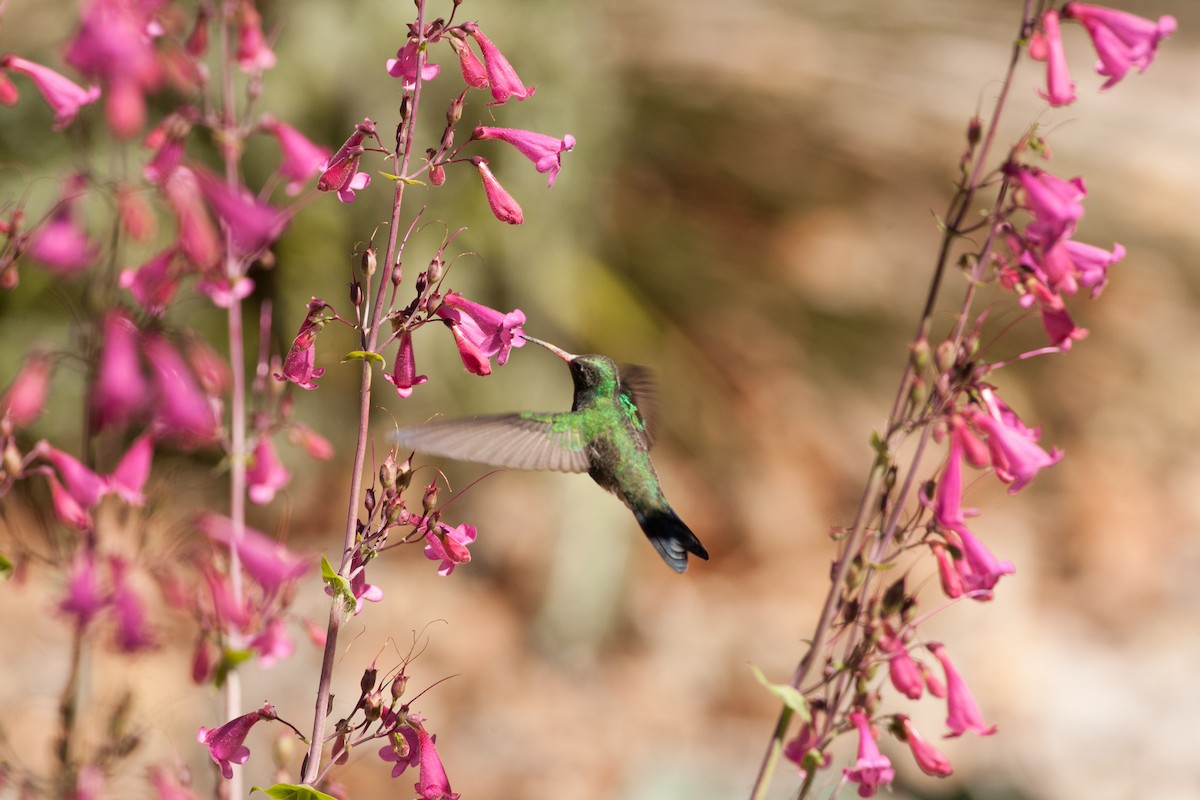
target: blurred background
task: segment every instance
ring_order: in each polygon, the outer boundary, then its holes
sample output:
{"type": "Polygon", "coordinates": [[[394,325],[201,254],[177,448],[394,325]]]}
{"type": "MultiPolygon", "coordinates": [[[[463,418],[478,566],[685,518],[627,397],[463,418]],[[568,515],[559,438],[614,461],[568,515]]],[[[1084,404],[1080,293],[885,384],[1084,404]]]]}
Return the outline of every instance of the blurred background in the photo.
{"type": "MultiPolygon", "coordinates": [[[[446,285],[501,309],[522,308],[528,332],[575,352],[599,352],[658,371],[662,422],[655,458],[667,495],[713,556],[676,577],[658,559],[623,506],[582,476],[498,472],[464,490],[447,513],[480,529],[471,564],[442,579],[416,548],[374,562],[370,577],[388,596],[350,624],[338,673],[343,698],[354,694],[363,665],[394,663],[417,641],[411,688],[446,679],[419,700],[456,790],[466,798],[682,800],[747,796],[778,710],[748,666],[783,682],[804,650],[828,585],[832,526],[848,524],[870,462],[869,435],[884,423],[922,302],[969,117],[991,109],[1019,21],[1020,3],[868,0],[818,4],[784,0],[557,3],[500,0],[462,5],[538,93],[489,111],[477,97],[463,120],[576,136],[554,188],[504,145],[481,149],[526,214],[516,229],[492,219],[473,174],[451,169],[445,189],[413,199],[431,205],[406,267],[415,276],[448,226],[469,225],[446,285]]],[[[1180,26],[1150,69],[1101,94],[1089,42],[1076,25],[1065,31],[1079,101],[1053,112],[1036,96],[1041,69],[1022,67],[1000,137],[1001,150],[1035,122],[1049,135],[1057,175],[1084,175],[1089,191],[1078,239],[1129,250],[1101,299],[1074,303],[1075,320],[1092,333],[1068,354],[1022,363],[996,374],[1003,397],[1067,457],[1016,498],[981,480],[967,499],[983,512],[972,528],[1017,569],[990,604],[957,604],[922,626],[923,638],[944,640],[998,734],[937,741],[956,769],[941,782],[918,773],[902,745],[884,742],[898,770],[894,796],[921,798],[1188,798],[1200,794],[1200,760],[1191,734],[1200,706],[1192,675],[1200,649],[1200,346],[1199,103],[1200,5],[1126,0],[1120,7],[1149,16],[1175,14],[1180,26]]],[[[397,93],[382,64],[402,43],[411,3],[289,1],[262,4],[280,62],[266,80],[263,107],[333,147],[366,115],[391,130],[397,93]]],[[[343,524],[357,369],[337,364],[353,340],[330,327],[318,345],[321,391],[297,394],[297,415],[335,442],[339,461],[313,468],[297,450],[284,454],[296,473],[288,492],[251,521],[310,553],[335,551],[343,524]]],[[[416,336],[417,367],[431,379],[406,402],[379,380],[376,415],[380,430],[432,416],[568,408],[570,376],[549,353],[526,347],[486,380],[464,373],[448,335],[416,336]]],[[[257,291],[275,303],[274,336],[286,348],[313,294],[342,308],[356,248],[386,216],[389,193],[382,178],[351,207],[322,196],[297,215],[257,291]]],[[[163,613],[164,649],[130,664],[96,656],[96,695],[128,682],[138,691],[147,753],[188,763],[202,789],[213,781],[194,728],[221,722],[217,696],[175,680],[188,672],[192,631],[163,613]]],[[[62,670],[63,626],[45,623],[58,587],[34,583],[0,591],[5,623],[22,632],[22,645],[6,653],[0,713],[26,759],[46,758],[45,730],[62,670]]],[[[20,300],[0,296],[5,380],[32,339],[64,343],[68,324],[51,286],[29,277],[20,300]]],[[[311,705],[320,653],[302,641],[296,657],[269,672],[247,670],[247,707],[267,699],[303,729],[311,705]]],[[[2,50],[57,53],[66,35],[53,3],[11,4],[4,18],[2,50]]],[[[177,459],[162,478],[182,500],[159,513],[177,535],[187,507],[223,502],[206,487],[212,465],[177,459]]],[[[0,115],[0,145],[8,162],[46,134],[46,110],[27,102],[0,115]]],[[[392,783],[369,747],[340,776],[353,798],[410,793],[411,772],[392,783]]],[[[882,710],[908,712],[931,740],[941,735],[944,705],[892,697],[882,710]]],[[[56,152],[5,174],[6,192],[55,170],[56,152]]],[[[269,736],[256,729],[248,784],[269,782],[269,736]]],[[[457,94],[457,64],[447,48],[430,98],[457,94]]],[[[323,620],[327,601],[314,578],[296,598],[299,611],[323,620]]],[[[248,183],[257,186],[277,164],[273,142],[250,157],[248,183]]],[[[490,471],[474,464],[439,463],[457,491],[490,471]]],[[[1006,334],[1006,353],[1043,342],[1035,319],[1006,334]]],[[[178,319],[217,332],[221,321],[196,300],[178,319]]],[[[771,797],[791,797],[800,782],[782,765],[771,797]]],[[[441,132],[441,108],[428,114],[430,145],[441,132]]],[[[822,775],[827,796],[840,772],[822,775]]]]}

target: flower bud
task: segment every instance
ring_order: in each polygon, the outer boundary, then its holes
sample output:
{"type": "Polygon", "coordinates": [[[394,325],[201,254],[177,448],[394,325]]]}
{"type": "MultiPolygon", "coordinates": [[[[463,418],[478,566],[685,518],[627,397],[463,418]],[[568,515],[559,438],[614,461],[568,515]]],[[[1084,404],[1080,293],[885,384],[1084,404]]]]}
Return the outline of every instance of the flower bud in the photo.
{"type": "Polygon", "coordinates": [[[434,257],[430,262],[427,270],[428,280],[430,284],[437,284],[442,278],[444,274],[444,263],[440,257],[434,257]]]}
{"type": "Polygon", "coordinates": [[[381,485],[385,488],[390,489],[395,487],[398,474],[398,469],[393,456],[390,453],[381,465],[379,471],[379,480],[381,485]]]}
{"type": "Polygon", "coordinates": [[[364,714],[365,718],[369,723],[379,719],[382,713],[382,697],[380,691],[373,691],[368,694],[364,700],[364,714]]]}
{"type": "Polygon", "coordinates": [[[392,267],[390,278],[393,285],[397,287],[401,284],[403,277],[402,265],[398,260],[392,267]]]}
{"type": "Polygon", "coordinates": [[[392,698],[397,699],[404,694],[408,680],[408,676],[402,671],[393,678],[390,687],[392,698]]]}
{"type": "Polygon", "coordinates": [[[423,496],[422,503],[424,512],[428,515],[437,505],[439,490],[435,479],[426,489],[423,496]]]}
{"type": "Polygon", "coordinates": [[[936,367],[940,373],[945,373],[950,371],[955,364],[957,351],[955,343],[951,340],[945,340],[938,345],[935,354],[935,363],[936,367]]]}
{"type": "Polygon", "coordinates": [[[372,666],[365,670],[360,681],[360,689],[364,694],[369,693],[374,689],[377,677],[377,671],[376,667],[372,666]]]}
{"type": "Polygon", "coordinates": [[[374,488],[368,488],[365,494],[364,501],[364,507],[369,514],[373,512],[376,506],[376,497],[374,488]]]}
{"type": "Polygon", "coordinates": [[[349,286],[349,299],[354,307],[361,307],[364,300],[364,293],[362,285],[358,280],[353,280],[349,286]]]}
{"type": "Polygon", "coordinates": [[[374,247],[368,247],[363,252],[360,258],[360,267],[364,275],[369,276],[374,274],[377,264],[377,254],[374,247]]]}
{"type": "Polygon", "coordinates": [[[429,169],[429,175],[430,183],[434,186],[440,186],[444,185],[446,179],[445,174],[444,167],[440,165],[431,165],[429,169]]]}

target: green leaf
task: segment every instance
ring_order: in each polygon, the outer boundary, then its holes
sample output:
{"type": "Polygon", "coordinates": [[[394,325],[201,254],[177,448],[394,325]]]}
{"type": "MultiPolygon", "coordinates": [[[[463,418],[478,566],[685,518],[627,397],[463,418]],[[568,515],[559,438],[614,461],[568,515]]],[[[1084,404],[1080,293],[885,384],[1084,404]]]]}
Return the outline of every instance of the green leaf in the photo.
{"type": "Polygon", "coordinates": [[[2,554],[0,554],[0,576],[7,578],[11,576],[14,568],[12,562],[2,554]]]}
{"type": "Polygon", "coordinates": [[[350,581],[336,573],[326,557],[322,555],[321,569],[322,579],[331,589],[335,597],[340,599],[342,603],[342,612],[347,618],[353,614],[357,606],[350,581]]]}
{"type": "Polygon", "coordinates": [[[307,785],[283,784],[277,784],[265,789],[256,785],[252,787],[251,792],[258,791],[266,794],[276,800],[337,800],[330,795],[318,791],[307,785]]]}
{"type": "Polygon", "coordinates": [[[352,351],[346,354],[342,360],[343,363],[352,360],[361,360],[376,361],[380,364],[386,366],[386,362],[381,354],[371,351],[352,351]]]}
{"type": "Polygon", "coordinates": [[[770,682],[758,666],[752,663],[749,665],[757,681],[766,688],[769,692],[777,697],[789,708],[793,711],[805,722],[811,722],[811,717],[804,696],[795,688],[788,684],[775,684],[770,682]]]}
{"type": "Polygon", "coordinates": [[[215,685],[219,688],[223,686],[230,672],[234,671],[239,665],[251,659],[255,653],[251,650],[237,650],[225,649],[222,653],[222,657],[215,670],[215,685]]]}

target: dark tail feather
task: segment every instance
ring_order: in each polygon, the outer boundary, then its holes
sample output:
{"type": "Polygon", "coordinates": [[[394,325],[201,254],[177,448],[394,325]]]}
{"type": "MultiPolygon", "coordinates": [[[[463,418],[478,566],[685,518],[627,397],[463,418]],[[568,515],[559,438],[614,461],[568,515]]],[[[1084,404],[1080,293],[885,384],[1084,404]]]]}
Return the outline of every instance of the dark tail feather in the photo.
{"type": "Polygon", "coordinates": [[[703,545],[681,519],[670,508],[663,510],[655,510],[644,512],[635,510],[635,515],[639,524],[651,543],[665,562],[677,573],[683,573],[688,568],[688,552],[706,560],[710,557],[703,545]]]}

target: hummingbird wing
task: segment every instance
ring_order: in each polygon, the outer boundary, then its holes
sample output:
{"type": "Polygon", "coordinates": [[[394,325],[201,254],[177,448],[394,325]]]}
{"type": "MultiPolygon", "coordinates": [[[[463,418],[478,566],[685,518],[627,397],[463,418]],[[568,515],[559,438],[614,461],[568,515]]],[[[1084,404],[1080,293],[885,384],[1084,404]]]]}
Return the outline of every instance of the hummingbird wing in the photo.
{"type": "Polygon", "coordinates": [[[397,430],[392,435],[393,440],[404,447],[426,454],[523,470],[547,470],[578,473],[588,472],[589,460],[584,441],[578,429],[560,424],[566,415],[550,413],[520,413],[462,419],[436,421],[397,430]]]}
{"type": "Polygon", "coordinates": [[[645,366],[629,364],[619,366],[619,375],[620,391],[632,402],[645,425],[643,432],[648,449],[653,445],[657,426],[657,389],[652,370],[645,366]]]}

